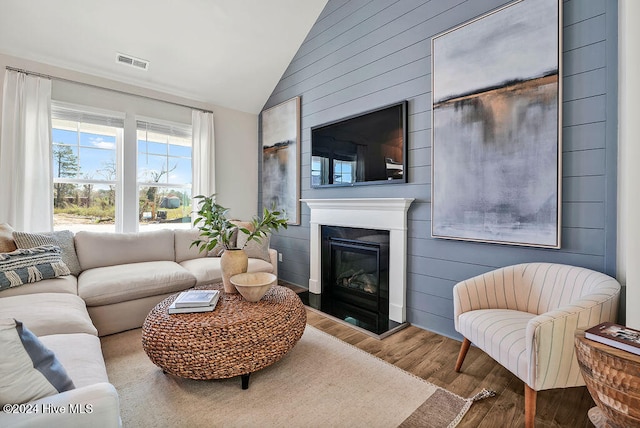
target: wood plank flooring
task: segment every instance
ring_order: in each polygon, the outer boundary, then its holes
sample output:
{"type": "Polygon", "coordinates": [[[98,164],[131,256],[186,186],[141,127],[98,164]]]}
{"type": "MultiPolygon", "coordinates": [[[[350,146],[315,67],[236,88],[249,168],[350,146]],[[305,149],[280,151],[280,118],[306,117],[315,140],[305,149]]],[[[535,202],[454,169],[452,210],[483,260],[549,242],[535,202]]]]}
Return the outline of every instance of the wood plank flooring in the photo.
{"type": "MultiPolygon", "coordinates": [[[[497,396],[474,403],[458,427],[469,428],[520,427],[524,426],[524,383],[476,347],[471,347],[463,364],[461,373],[455,373],[454,367],[461,342],[412,326],[408,327],[384,339],[379,340],[348,326],[342,324],[313,310],[307,310],[309,324],[432,383],[445,388],[463,397],[470,397],[484,388],[496,391],[497,396]]],[[[536,428],[554,427],[593,427],[586,412],[595,405],[585,387],[538,391],[536,421],[536,428]]]]}

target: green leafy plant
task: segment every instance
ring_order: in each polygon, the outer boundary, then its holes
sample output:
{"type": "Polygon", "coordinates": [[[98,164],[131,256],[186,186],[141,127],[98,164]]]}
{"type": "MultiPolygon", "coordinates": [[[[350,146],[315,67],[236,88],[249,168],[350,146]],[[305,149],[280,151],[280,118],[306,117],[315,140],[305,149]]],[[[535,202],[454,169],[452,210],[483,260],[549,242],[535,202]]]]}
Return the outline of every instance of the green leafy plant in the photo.
{"type": "Polygon", "coordinates": [[[262,218],[253,217],[252,221],[253,231],[246,228],[237,226],[226,217],[228,209],[216,203],[214,199],[214,195],[209,196],[199,195],[193,199],[198,199],[198,206],[197,217],[193,224],[200,230],[199,238],[191,243],[191,247],[197,246],[200,252],[206,251],[210,251],[219,244],[226,249],[237,249],[232,241],[236,227],[241,232],[248,235],[245,246],[252,240],[260,242],[262,237],[266,237],[269,232],[278,230],[281,228],[287,229],[288,224],[283,212],[274,209],[270,210],[266,208],[263,211],[262,218]]]}

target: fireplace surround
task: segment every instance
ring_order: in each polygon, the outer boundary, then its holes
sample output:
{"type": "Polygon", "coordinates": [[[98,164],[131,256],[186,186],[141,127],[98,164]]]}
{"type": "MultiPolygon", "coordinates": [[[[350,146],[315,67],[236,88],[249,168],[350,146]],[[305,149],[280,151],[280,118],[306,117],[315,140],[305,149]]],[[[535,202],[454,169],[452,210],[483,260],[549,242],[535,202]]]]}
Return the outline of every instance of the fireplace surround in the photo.
{"type": "Polygon", "coordinates": [[[317,297],[321,301],[322,287],[322,226],[340,226],[350,228],[359,228],[389,231],[388,312],[389,322],[400,324],[406,323],[406,274],[407,252],[407,212],[414,198],[344,198],[342,199],[301,199],[310,207],[310,274],[309,283],[310,301],[317,297]]]}

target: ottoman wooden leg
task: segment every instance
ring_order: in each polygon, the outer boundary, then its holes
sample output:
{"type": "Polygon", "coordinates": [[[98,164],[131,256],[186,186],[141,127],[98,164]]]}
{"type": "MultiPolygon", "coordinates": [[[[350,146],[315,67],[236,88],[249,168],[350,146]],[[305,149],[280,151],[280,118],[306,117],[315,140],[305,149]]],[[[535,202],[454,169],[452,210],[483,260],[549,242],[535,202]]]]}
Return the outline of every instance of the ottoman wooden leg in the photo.
{"type": "Polygon", "coordinates": [[[249,385],[249,381],[250,373],[246,374],[241,375],[242,389],[244,390],[248,389],[249,385]]]}

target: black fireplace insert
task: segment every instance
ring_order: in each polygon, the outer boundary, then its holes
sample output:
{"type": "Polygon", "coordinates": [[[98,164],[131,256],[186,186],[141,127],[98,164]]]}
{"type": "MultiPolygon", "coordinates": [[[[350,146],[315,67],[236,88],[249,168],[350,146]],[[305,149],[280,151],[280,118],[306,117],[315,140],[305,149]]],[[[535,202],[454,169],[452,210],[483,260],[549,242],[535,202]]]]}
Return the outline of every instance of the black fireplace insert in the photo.
{"type": "Polygon", "coordinates": [[[322,311],[357,326],[377,334],[384,333],[390,329],[389,316],[389,231],[379,230],[330,226],[321,226],[322,244],[321,260],[322,278],[322,291],[320,305],[322,311]]]}

